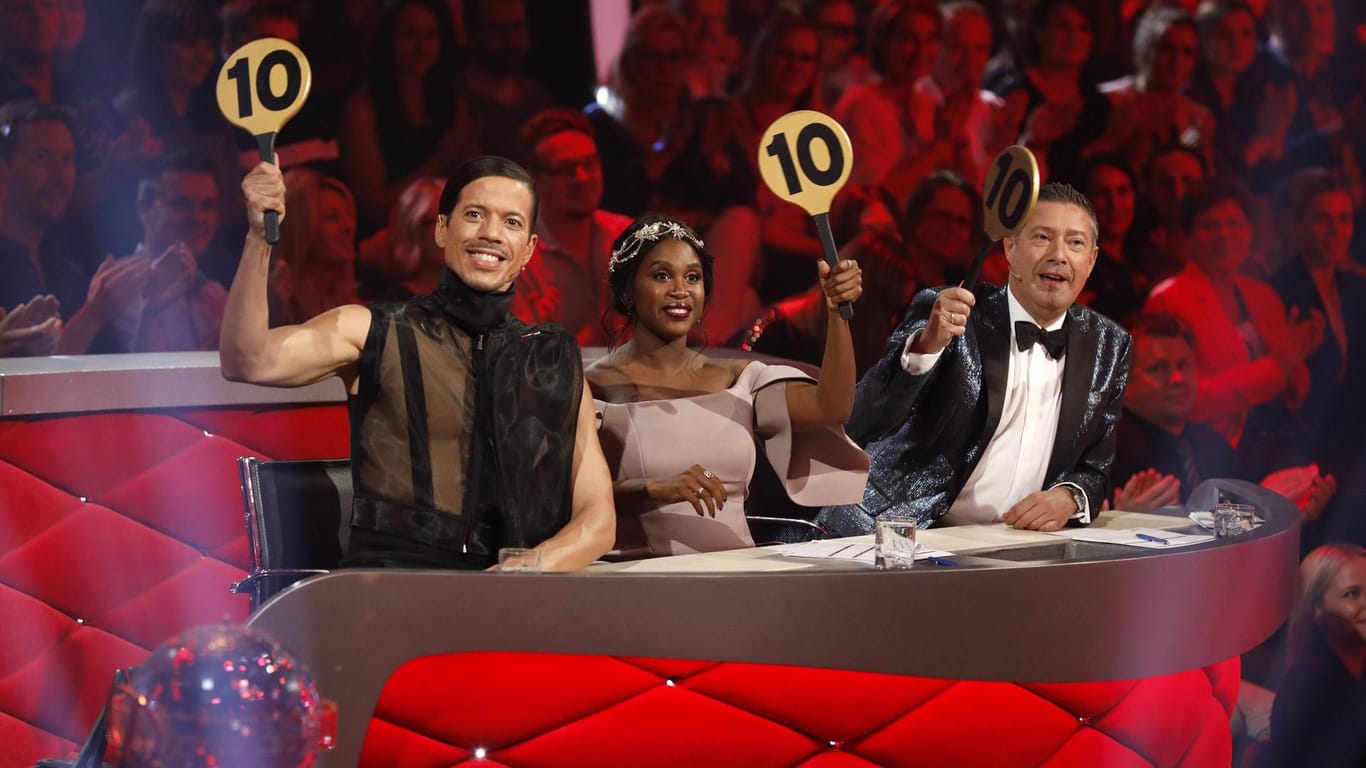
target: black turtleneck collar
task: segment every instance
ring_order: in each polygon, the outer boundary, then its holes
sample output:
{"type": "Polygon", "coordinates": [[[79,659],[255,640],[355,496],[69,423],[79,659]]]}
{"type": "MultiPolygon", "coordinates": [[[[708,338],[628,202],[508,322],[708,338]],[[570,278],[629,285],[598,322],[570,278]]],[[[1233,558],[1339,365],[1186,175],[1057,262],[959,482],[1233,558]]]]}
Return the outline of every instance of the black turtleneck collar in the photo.
{"type": "Polygon", "coordinates": [[[501,292],[486,292],[473,290],[448,267],[443,272],[433,297],[451,322],[465,332],[473,334],[500,327],[508,322],[515,286],[501,292]]]}

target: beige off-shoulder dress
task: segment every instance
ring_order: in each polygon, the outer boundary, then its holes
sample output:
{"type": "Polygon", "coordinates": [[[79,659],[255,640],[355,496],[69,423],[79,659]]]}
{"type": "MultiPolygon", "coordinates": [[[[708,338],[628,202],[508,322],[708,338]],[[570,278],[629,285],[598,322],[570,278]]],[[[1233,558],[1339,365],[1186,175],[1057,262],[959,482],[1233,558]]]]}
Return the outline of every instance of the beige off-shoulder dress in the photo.
{"type": "Polygon", "coordinates": [[[868,473],[868,456],[837,427],[794,431],[787,414],[785,387],[773,385],[792,380],[813,381],[795,367],[754,362],[748,364],[730,387],[719,392],[683,398],[620,403],[593,402],[599,418],[599,436],[615,481],[674,476],[697,464],[712,471],[724,485],[728,500],[715,518],[700,516],[687,501],[664,504],[645,499],[634,504],[617,500],[618,528],[614,555],[624,559],[753,547],[754,543],[745,520],[745,503],[761,448],[793,501],[809,507],[860,502],[868,473]]]}

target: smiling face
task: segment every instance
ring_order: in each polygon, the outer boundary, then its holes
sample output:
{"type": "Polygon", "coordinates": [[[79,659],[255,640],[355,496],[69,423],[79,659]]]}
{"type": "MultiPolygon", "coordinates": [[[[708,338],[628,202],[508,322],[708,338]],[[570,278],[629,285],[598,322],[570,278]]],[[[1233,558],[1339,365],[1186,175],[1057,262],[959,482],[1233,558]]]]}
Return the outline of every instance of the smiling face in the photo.
{"type": "Polygon", "coordinates": [[[1046,201],[1038,203],[1018,236],[1004,239],[1004,248],[1011,272],[1010,285],[1012,292],[1023,307],[1040,326],[1047,326],[1059,319],[1074,302],[1083,289],[1095,263],[1097,251],[1090,216],[1081,207],[1069,203],[1046,201]]]}
{"type": "Polygon", "coordinates": [[[1314,612],[1314,618],[1334,645],[1351,647],[1366,644],[1366,558],[1354,558],[1342,567],[1331,581],[1314,612]]]}
{"type": "Polygon", "coordinates": [[[356,253],[355,239],[356,229],[356,214],[353,202],[337,189],[325,186],[319,189],[315,228],[316,253],[323,262],[347,265],[354,264],[356,253]]]}
{"type": "Polygon", "coordinates": [[[676,238],[669,237],[661,240],[641,257],[632,288],[635,335],[647,333],[661,340],[685,339],[690,329],[696,324],[706,304],[702,258],[692,246],[676,238]]]}
{"type": "Polygon", "coordinates": [[[64,122],[43,120],[19,125],[15,129],[13,156],[9,160],[7,205],[13,214],[34,219],[45,227],[54,224],[64,216],[73,193],[76,174],[75,147],[71,133],[64,122]]]}
{"type": "Polygon", "coordinates": [[[402,75],[417,76],[425,75],[437,62],[440,56],[441,43],[438,19],[429,9],[419,5],[410,5],[400,10],[395,22],[393,57],[396,71],[402,75]]]}
{"type": "Polygon", "coordinates": [[[139,200],[139,212],[144,228],[144,241],[154,254],[159,254],[168,247],[177,243],[185,243],[197,258],[205,253],[216,230],[219,210],[217,182],[211,174],[178,170],[169,170],[161,174],[157,184],[158,190],[154,198],[145,202],[139,200]]]}
{"type": "Polygon", "coordinates": [[[510,287],[514,278],[530,259],[537,240],[531,229],[533,198],[531,189],[521,181],[501,176],[485,176],[468,183],[461,190],[451,211],[437,220],[436,244],[444,249],[446,265],[467,285],[477,291],[502,291],[510,287]]]}

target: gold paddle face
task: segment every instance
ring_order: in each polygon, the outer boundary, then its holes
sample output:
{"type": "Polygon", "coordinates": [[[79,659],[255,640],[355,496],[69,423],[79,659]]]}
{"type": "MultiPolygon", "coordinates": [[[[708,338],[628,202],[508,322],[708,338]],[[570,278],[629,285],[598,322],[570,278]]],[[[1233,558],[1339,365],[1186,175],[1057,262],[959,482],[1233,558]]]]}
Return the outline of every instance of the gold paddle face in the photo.
{"type": "Polygon", "coordinates": [[[810,215],[828,213],[832,200],[848,179],[852,168],[853,150],[849,137],[841,125],[828,115],[812,110],[798,110],[779,117],[766,130],[759,144],[758,164],[763,181],[779,197],[800,206],[810,215]]]}
{"type": "Polygon", "coordinates": [[[216,95],[220,110],[229,121],[256,136],[275,133],[301,109],[311,88],[311,69],[304,54],[292,43],[278,38],[263,38],[245,44],[227,58],[218,75],[216,95]]]}
{"type": "Polygon", "coordinates": [[[989,168],[983,187],[984,230],[993,242],[1008,236],[1013,236],[1024,224],[1037,201],[1040,184],[1038,165],[1032,152],[1024,146],[1013,145],[1003,150],[989,168]]]}

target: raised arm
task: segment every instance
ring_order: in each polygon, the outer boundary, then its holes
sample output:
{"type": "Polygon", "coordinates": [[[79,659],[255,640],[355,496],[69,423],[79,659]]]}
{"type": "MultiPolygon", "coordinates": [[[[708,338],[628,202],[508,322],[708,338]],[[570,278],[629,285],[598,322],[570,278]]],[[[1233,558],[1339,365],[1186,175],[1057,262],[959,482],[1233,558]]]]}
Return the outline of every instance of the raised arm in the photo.
{"type": "Polygon", "coordinates": [[[542,569],[548,571],[574,571],[582,569],[610,550],[614,544],[616,523],[611,476],[597,436],[596,420],[588,384],[584,381],[577,422],[572,475],[573,479],[571,520],[558,533],[536,547],[542,554],[542,569]]]}
{"type": "Polygon", "coordinates": [[[241,261],[227,298],[221,330],[220,354],[222,375],[229,380],[284,387],[303,386],[337,374],[346,377],[358,360],[370,327],[370,311],[364,307],[351,305],[334,308],[302,324],[270,329],[267,290],[271,248],[264,236],[264,211],[277,210],[283,227],[285,216],[285,191],[281,173],[275,165],[261,163],[242,181],[250,223],[241,261]]]}
{"type": "Polygon", "coordinates": [[[790,382],[786,383],[786,398],[791,426],[797,430],[840,425],[849,419],[853,409],[856,389],[856,365],[849,323],[840,316],[837,306],[844,301],[854,302],[862,294],[861,271],[856,261],[842,260],[832,269],[824,260],[817,262],[821,285],[826,298],[827,324],[825,344],[818,383],[790,382]]]}

